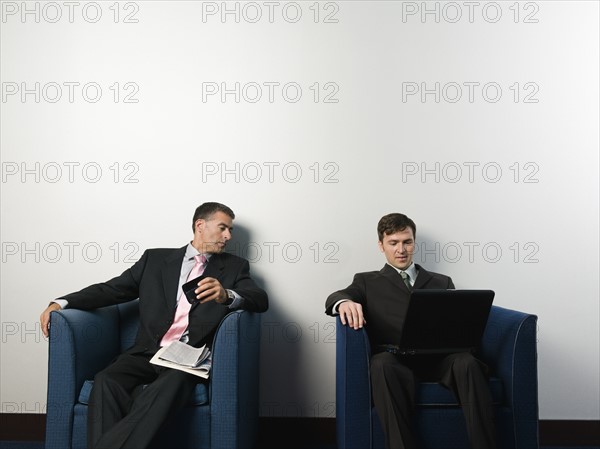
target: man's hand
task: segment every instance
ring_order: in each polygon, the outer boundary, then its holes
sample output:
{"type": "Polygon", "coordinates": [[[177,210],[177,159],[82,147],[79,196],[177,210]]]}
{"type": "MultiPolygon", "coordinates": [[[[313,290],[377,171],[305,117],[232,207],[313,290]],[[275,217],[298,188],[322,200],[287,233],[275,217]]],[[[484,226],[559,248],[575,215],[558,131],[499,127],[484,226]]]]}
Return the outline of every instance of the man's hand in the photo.
{"type": "Polygon", "coordinates": [[[61,310],[60,304],[55,303],[51,303],[44,311],[40,316],[41,328],[44,336],[47,337],[49,333],[50,315],[51,312],[61,310]]]}
{"type": "Polygon", "coordinates": [[[218,280],[214,278],[207,277],[203,279],[199,282],[198,287],[195,291],[196,297],[199,301],[202,304],[209,301],[215,301],[218,303],[224,303],[228,300],[228,296],[226,291],[218,280]]]}
{"type": "Polygon", "coordinates": [[[338,305],[338,311],[342,324],[350,326],[356,330],[363,327],[364,324],[366,324],[363,313],[362,305],[351,300],[347,300],[338,305]]]}

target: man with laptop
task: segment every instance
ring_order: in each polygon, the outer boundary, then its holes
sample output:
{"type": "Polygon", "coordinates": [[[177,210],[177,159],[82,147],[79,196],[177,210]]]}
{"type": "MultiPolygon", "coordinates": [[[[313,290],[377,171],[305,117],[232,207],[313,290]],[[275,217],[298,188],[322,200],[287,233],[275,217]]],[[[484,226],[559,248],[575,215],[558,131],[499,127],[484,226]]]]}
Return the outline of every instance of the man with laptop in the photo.
{"type": "MultiPolygon", "coordinates": [[[[326,302],[326,313],[334,316],[339,314],[342,323],[356,329],[366,327],[372,347],[370,370],[372,397],[386,437],[387,449],[412,449],[417,447],[411,424],[415,406],[416,385],[420,381],[437,381],[454,392],[463,408],[472,449],[496,449],[496,438],[492,402],[487,380],[487,366],[473,356],[470,351],[457,348],[437,353],[431,346],[424,354],[401,346],[402,332],[407,318],[408,306],[412,291],[421,289],[434,290],[455,289],[450,277],[428,271],[412,262],[415,245],[416,224],[404,214],[392,213],[381,218],[377,226],[379,248],[386,258],[387,264],[379,271],[356,274],[351,285],[330,295],[326,302]]],[[[433,339],[426,338],[430,346],[433,339]]],[[[492,301],[489,297],[488,311],[492,301]]],[[[431,337],[431,328],[426,332],[431,337]]],[[[461,330],[457,328],[455,333],[460,334],[461,330]]],[[[487,315],[483,319],[484,327],[487,315]]]]}

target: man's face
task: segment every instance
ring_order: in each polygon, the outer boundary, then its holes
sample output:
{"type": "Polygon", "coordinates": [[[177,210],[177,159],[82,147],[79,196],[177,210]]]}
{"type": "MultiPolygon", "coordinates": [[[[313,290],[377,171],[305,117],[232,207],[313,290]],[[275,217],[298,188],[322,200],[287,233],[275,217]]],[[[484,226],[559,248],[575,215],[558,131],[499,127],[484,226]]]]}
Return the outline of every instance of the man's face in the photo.
{"type": "Polygon", "coordinates": [[[383,241],[378,242],[380,250],[384,253],[389,264],[401,270],[405,270],[412,264],[415,243],[413,231],[409,226],[403,230],[392,234],[384,234],[383,241]]]}
{"type": "Polygon", "coordinates": [[[230,216],[220,211],[215,213],[207,219],[198,219],[195,223],[195,238],[201,247],[203,252],[210,253],[221,253],[225,248],[226,244],[231,238],[231,234],[233,221],[230,216]]]}

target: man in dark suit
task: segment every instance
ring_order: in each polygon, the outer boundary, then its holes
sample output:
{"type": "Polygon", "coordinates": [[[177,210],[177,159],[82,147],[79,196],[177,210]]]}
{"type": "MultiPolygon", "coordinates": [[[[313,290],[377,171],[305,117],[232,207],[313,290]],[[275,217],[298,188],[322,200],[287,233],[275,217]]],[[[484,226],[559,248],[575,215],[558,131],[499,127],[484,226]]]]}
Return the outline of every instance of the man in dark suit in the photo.
{"type": "Polygon", "coordinates": [[[405,319],[411,289],[453,289],[454,285],[449,277],[428,271],[413,262],[416,231],[416,224],[404,214],[393,213],[382,217],[377,226],[379,247],[388,262],[379,272],[357,273],[351,285],[330,295],[326,302],[326,314],[339,315],[342,323],[358,329],[366,325],[372,347],[372,357],[370,361],[371,385],[374,403],[386,437],[387,449],[414,449],[416,445],[412,430],[411,421],[415,406],[415,393],[418,380],[435,380],[455,392],[463,407],[472,449],[494,449],[496,444],[492,402],[486,376],[487,367],[468,352],[442,356],[402,356],[394,348],[405,319]]]}
{"type": "Polygon", "coordinates": [[[223,252],[231,235],[234,213],[229,207],[218,203],[204,203],[196,209],[192,222],[194,237],[188,245],[178,249],[153,249],[145,251],[140,260],[120,275],[104,283],[96,284],[53,301],[40,317],[43,333],[47,335],[51,311],[66,307],[88,310],[133,300],[139,297],[140,327],[133,347],[121,355],[108,367],[96,375],[90,399],[88,419],[88,449],[146,448],[165,419],[184,405],[201,378],[181,371],[153,365],[148,362],[159,348],[173,340],[181,340],[195,347],[211,344],[218,325],[224,316],[233,309],[239,308],[256,312],[265,312],[268,306],[267,294],[250,278],[248,260],[223,252]],[[189,304],[181,288],[192,273],[202,273],[204,277],[195,289],[196,300],[189,304]],[[148,384],[144,390],[139,387],[148,384]]]}

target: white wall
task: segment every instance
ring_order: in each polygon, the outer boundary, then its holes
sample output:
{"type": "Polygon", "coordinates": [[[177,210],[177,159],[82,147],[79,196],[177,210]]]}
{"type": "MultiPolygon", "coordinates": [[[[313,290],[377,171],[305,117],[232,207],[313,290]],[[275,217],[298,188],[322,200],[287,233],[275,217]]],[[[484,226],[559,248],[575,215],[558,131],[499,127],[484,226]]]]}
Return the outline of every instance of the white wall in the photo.
{"type": "Polygon", "coordinates": [[[230,249],[251,259],[253,272],[270,294],[271,308],[263,319],[261,414],[265,416],[334,416],[334,321],[323,314],[326,295],[349,284],[355,271],[378,270],[385,262],[376,245],[376,223],[385,212],[404,212],[417,221],[420,250],[415,259],[429,269],[450,274],[459,288],[494,288],[498,305],[538,314],[540,416],[544,419],[599,419],[598,192],[598,2],[357,2],[317,3],[128,2],[124,3],[3,2],[1,30],[2,261],[1,284],[1,412],[45,412],[47,345],[39,330],[38,316],[50,299],[121,273],[148,247],[180,247],[191,238],[191,214],[202,201],[222,201],[237,212],[238,244],[230,249]]]}

